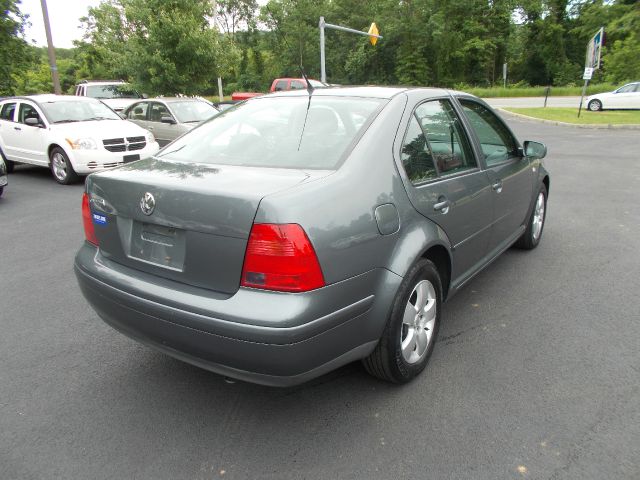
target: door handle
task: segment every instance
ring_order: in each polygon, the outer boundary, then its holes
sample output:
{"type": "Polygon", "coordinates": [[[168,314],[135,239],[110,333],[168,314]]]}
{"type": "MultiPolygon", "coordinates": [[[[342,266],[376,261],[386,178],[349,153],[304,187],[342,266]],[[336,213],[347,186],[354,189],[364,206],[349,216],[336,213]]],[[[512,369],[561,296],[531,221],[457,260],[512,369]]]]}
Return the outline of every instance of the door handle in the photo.
{"type": "Polygon", "coordinates": [[[503,185],[502,181],[500,180],[499,179],[496,183],[492,184],[492,189],[498,193],[501,193],[503,185]]]}
{"type": "Polygon", "coordinates": [[[21,128],[16,126],[15,125],[14,130],[21,131],[21,128]]]}
{"type": "Polygon", "coordinates": [[[442,213],[443,214],[447,214],[450,208],[450,202],[444,197],[439,197],[439,202],[433,205],[433,207],[434,211],[438,211],[442,213]]]}

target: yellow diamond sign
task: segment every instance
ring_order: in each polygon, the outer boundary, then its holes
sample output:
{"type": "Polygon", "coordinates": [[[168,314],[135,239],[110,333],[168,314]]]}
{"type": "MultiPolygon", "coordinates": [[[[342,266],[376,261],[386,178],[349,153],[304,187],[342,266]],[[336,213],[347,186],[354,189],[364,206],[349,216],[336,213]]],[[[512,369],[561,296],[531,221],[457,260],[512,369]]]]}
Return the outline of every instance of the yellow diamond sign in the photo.
{"type": "Polygon", "coordinates": [[[372,35],[379,35],[379,32],[377,27],[375,23],[372,23],[368,31],[369,36],[370,35],[370,43],[375,46],[378,40],[379,39],[375,36],[371,36],[372,35]]]}

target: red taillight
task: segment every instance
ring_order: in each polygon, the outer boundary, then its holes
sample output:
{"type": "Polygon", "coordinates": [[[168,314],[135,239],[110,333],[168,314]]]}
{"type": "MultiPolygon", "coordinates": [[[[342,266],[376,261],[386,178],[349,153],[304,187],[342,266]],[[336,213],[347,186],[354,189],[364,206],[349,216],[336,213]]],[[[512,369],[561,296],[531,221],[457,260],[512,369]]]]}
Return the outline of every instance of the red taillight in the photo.
{"type": "Polygon", "coordinates": [[[97,246],[98,244],[98,240],[95,233],[94,226],[92,218],[92,213],[89,204],[89,198],[87,193],[83,193],[82,202],[82,212],[83,222],[86,240],[93,244],[97,246]]]}
{"type": "Polygon", "coordinates": [[[244,261],[241,282],[242,286],[264,289],[291,292],[301,292],[316,289],[325,285],[323,275],[315,252],[309,239],[300,225],[296,224],[254,224],[250,234],[244,261]]]}

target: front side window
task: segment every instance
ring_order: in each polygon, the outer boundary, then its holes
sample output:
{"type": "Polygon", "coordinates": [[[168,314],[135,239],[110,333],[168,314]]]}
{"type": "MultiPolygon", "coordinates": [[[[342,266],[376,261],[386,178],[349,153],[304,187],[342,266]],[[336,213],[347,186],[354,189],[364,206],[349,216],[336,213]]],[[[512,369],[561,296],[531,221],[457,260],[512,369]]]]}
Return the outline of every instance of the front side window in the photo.
{"type": "Polygon", "coordinates": [[[19,110],[18,122],[25,124],[27,119],[30,118],[36,119],[40,123],[42,123],[40,116],[36,110],[32,105],[25,103],[21,103],[19,110]]]}
{"type": "Polygon", "coordinates": [[[460,102],[471,124],[477,135],[488,167],[504,162],[517,155],[517,143],[513,136],[496,115],[482,105],[473,101],[461,99],[460,102]]]}
{"type": "Polygon", "coordinates": [[[174,118],[170,112],[167,107],[163,104],[154,102],[150,104],[149,120],[153,122],[161,122],[163,117],[169,117],[174,118]]]}
{"type": "Polygon", "coordinates": [[[159,153],[158,157],[181,162],[306,169],[336,169],[346,150],[362,130],[388,100],[372,98],[318,97],[299,96],[295,97],[261,97],[235,106],[220,113],[183,136],[159,153]]]}
{"type": "Polygon", "coordinates": [[[401,156],[404,168],[409,178],[414,185],[443,176],[459,173],[477,167],[467,138],[462,128],[459,120],[450,102],[446,100],[435,100],[423,103],[417,107],[410,121],[402,149],[401,156]]]}
{"type": "Polygon", "coordinates": [[[148,102],[141,102],[132,106],[127,112],[127,118],[131,120],[141,120],[143,121],[147,119],[148,102]]]}
{"type": "Polygon", "coordinates": [[[274,91],[282,91],[287,90],[287,81],[285,80],[279,80],[281,81],[277,81],[275,87],[274,91]]]}
{"type": "Polygon", "coordinates": [[[635,91],[636,85],[634,84],[630,84],[622,87],[617,90],[617,93],[630,93],[635,91]]]}
{"type": "Polygon", "coordinates": [[[5,103],[0,111],[0,119],[4,120],[13,121],[14,114],[16,106],[16,103],[5,103]]]}

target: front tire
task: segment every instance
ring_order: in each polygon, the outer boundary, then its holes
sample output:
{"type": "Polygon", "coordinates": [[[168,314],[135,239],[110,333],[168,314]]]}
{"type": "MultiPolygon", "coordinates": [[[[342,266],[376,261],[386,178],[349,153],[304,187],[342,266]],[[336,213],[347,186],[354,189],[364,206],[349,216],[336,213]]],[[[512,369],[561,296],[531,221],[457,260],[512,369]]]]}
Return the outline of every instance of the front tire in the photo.
{"type": "Polygon", "coordinates": [[[536,202],[530,216],[525,232],[516,243],[516,247],[529,250],[536,248],[541,240],[543,230],[546,217],[547,191],[546,187],[543,183],[540,187],[536,198],[536,202]]]}
{"type": "Polygon", "coordinates": [[[66,185],[76,182],[79,178],[72,166],[66,153],[60,147],[56,147],[51,150],[50,157],[50,166],[53,177],[58,183],[66,185]]]}
{"type": "Polygon", "coordinates": [[[588,109],[591,111],[601,111],[602,109],[602,105],[601,101],[597,100],[591,100],[588,105],[588,109]]]}
{"type": "Polygon", "coordinates": [[[363,360],[364,367],[370,374],[384,380],[396,383],[407,383],[417,376],[425,368],[432,353],[440,324],[441,304],[443,299],[441,279],[436,266],[428,259],[421,259],[411,268],[398,290],[387,325],[377,346],[370,356],[363,360]]]}
{"type": "Polygon", "coordinates": [[[4,154],[4,153],[0,148],[0,155],[6,166],[6,170],[7,174],[12,173],[14,169],[15,163],[15,162],[8,160],[4,154]]]}

